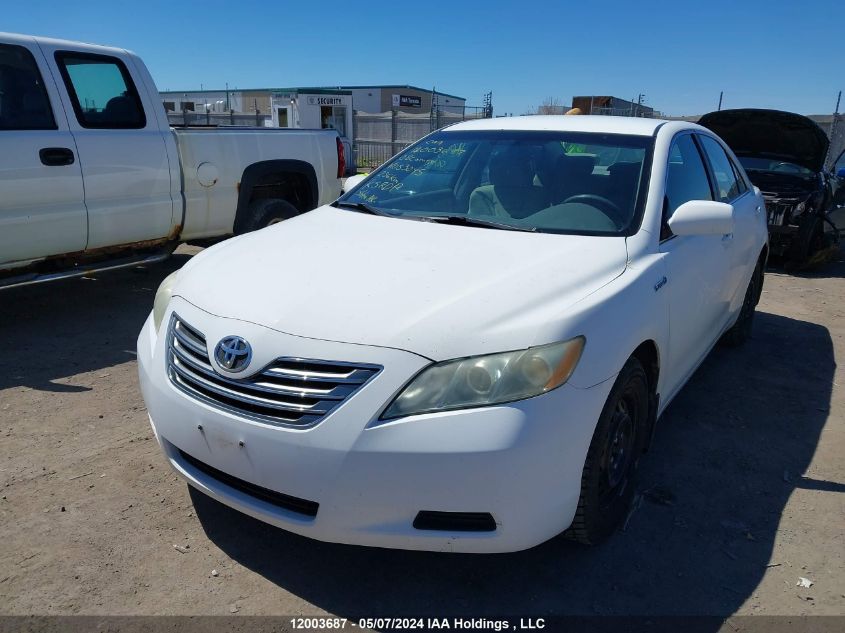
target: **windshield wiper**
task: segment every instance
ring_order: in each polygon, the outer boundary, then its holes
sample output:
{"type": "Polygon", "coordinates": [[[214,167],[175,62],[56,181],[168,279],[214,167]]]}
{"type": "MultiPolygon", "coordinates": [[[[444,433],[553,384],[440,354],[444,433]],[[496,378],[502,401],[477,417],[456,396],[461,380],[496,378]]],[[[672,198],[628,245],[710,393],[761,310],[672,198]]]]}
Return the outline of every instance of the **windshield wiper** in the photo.
{"type": "Polygon", "coordinates": [[[336,201],[330,205],[339,208],[348,208],[372,215],[385,216],[391,215],[372,206],[365,203],[360,202],[336,201]]]}
{"type": "Polygon", "coordinates": [[[419,218],[421,220],[446,224],[477,227],[495,229],[516,231],[529,232],[536,232],[536,227],[521,227],[489,220],[485,220],[462,215],[446,215],[444,216],[423,216],[419,218]]]}

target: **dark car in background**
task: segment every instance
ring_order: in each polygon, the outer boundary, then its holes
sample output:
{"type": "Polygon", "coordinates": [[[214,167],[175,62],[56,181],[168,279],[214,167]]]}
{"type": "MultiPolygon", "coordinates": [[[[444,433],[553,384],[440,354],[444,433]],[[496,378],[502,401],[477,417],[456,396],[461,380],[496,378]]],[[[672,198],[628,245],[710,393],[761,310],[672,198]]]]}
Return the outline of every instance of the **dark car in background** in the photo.
{"type": "MultiPolygon", "coordinates": [[[[700,118],[699,124],[718,134],[734,151],[754,185],[762,191],[766,203],[771,253],[795,262],[805,262],[832,241],[838,240],[838,230],[829,216],[845,195],[845,174],[841,168],[831,173],[824,168],[829,146],[828,136],[813,120],[798,114],[766,109],[735,109],[712,112],[700,118]]],[[[841,156],[836,164],[844,162],[841,156]]]]}

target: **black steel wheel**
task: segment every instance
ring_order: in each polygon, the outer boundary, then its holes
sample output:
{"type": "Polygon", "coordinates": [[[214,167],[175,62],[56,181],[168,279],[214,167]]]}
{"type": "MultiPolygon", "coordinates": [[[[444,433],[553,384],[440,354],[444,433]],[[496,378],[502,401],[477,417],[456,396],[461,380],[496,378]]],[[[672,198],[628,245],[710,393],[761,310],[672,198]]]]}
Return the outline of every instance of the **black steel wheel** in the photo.
{"type": "Polygon", "coordinates": [[[635,490],[636,472],[647,432],[649,408],[649,386],[645,371],[639,360],[632,357],[626,363],[616,380],[602,411],[589,448],[582,476],[581,492],[575,518],[565,536],[586,544],[598,544],[610,536],[625,519],[635,490]]]}

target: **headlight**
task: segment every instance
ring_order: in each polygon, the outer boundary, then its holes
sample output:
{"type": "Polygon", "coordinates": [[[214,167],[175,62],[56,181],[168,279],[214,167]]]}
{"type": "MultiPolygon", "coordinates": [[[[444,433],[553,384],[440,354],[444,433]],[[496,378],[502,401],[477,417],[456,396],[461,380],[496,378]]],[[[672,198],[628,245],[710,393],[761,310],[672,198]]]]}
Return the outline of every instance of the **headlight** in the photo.
{"type": "Polygon", "coordinates": [[[155,295],[153,311],[154,325],[156,332],[158,332],[168,305],[172,295],[172,291],[178,272],[177,270],[166,277],[160,285],[155,295]]]}
{"type": "Polygon", "coordinates": [[[396,397],[381,417],[387,419],[421,413],[491,405],[520,400],[539,395],[562,385],[569,379],[581,356],[586,338],[579,336],[568,341],[535,347],[523,350],[478,356],[434,364],[423,370],[396,397]]]}
{"type": "Polygon", "coordinates": [[[793,209],[793,214],[796,215],[802,214],[805,210],[807,208],[808,202],[809,201],[805,200],[796,205],[793,209]]]}

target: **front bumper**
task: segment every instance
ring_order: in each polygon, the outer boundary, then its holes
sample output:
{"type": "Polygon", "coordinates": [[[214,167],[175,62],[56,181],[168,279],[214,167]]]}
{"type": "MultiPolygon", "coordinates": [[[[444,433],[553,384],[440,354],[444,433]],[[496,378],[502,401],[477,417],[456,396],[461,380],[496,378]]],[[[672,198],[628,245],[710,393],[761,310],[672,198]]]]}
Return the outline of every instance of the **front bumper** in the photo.
{"type": "Polygon", "coordinates": [[[583,464],[595,425],[613,380],[585,390],[566,385],[542,396],[506,405],[414,416],[379,424],[377,414],[415,373],[431,361],[401,350],[301,338],[245,322],[213,316],[175,296],[170,306],[189,322],[207,332],[209,342],[234,333],[250,339],[257,354],[380,364],[384,370],[317,425],[306,429],[283,428],[245,418],[191,398],[171,384],[165,370],[165,327],[157,334],[149,317],[137,342],[141,386],[156,437],[172,467],[194,487],[221,502],[258,519],[296,533],[324,541],[406,549],[472,552],[501,552],[522,550],[548,540],[570,525],[577,506],[583,464]],[[412,526],[419,511],[490,513],[496,522],[495,531],[471,532],[417,529],[412,526]],[[315,515],[288,509],[212,475],[195,462],[254,486],[319,505],[315,515]]]}

